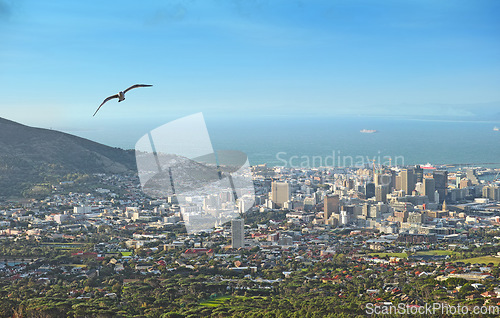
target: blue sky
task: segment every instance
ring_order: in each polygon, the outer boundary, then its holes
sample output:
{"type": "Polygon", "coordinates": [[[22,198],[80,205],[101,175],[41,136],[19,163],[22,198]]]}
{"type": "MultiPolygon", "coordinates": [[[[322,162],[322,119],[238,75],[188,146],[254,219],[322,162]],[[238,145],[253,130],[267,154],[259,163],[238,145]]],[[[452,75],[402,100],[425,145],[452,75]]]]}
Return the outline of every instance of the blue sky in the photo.
{"type": "Polygon", "coordinates": [[[78,131],[121,122],[128,124],[135,120],[160,120],[164,122],[201,111],[208,117],[227,116],[242,118],[263,114],[280,116],[289,115],[385,114],[396,111],[415,113],[441,111],[434,105],[441,105],[448,113],[463,112],[459,106],[494,105],[500,100],[500,2],[495,0],[463,1],[400,1],[318,0],[314,1],[214,0],[130,1],[0,0],[0,80],[2,99],[0,116],[31,125],[78,131]],[[128,94],[124,103],[108,102],[94,119],[92,114],[103,99],[135,83],[154,84],[152,88],[137,89],[128,94]]]}

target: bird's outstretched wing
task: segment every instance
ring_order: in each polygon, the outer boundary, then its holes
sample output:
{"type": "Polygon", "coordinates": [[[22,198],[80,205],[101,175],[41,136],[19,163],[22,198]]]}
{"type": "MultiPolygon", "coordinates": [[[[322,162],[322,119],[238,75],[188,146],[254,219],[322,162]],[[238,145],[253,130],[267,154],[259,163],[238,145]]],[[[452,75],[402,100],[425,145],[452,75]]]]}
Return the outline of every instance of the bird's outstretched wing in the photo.
{"type": "Polygon", "coordinates": [[[119,95],[117,94],[110,96],[105,99],[98,108],[95,112],[93,116],[97,115],[96,114],[102,106],[104,104],[108,101],[115,98],[119,98],[119,95]]]}
{"type": "Polygon", "coordinates": [[[133,85],[125,90],[124,91],[123,93],[125,93],[132,89],[142,87],[150,87],[154,85],[142,84],[136,84],[134,85],[133,85]]]}

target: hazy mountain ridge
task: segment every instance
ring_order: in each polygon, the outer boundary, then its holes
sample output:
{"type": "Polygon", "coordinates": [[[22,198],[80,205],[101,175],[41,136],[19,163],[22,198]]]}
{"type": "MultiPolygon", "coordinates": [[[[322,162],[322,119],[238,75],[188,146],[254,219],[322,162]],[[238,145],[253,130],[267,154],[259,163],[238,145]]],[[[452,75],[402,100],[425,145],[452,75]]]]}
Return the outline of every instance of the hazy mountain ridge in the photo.
{"type": "Polygon", "coordinates": [[[0,196],[19,195],[32,184],[47,181],[52,178],[56,178],[71,173],[121,173],[136,170],[134,151],[110,147],[86,139],[61,132],[47,129],[30,127],[0,117],[0,196]]]}

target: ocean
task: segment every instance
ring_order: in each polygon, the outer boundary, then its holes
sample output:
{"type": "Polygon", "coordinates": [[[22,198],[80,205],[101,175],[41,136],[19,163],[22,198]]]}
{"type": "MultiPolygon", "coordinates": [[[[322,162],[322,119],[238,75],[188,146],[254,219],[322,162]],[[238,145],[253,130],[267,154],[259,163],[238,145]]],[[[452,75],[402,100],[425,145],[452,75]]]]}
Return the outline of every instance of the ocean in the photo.
{"type": "MultiPolygon", "coordinates": [[[[500,122],[431,120],[402,118],[348,117],[323,118],[319,117],[235,117],[205,117],[207,126],[214,149],[219,150],[227,149],[243,151],[247,154],[251,165],[264,164],[275,166],[294,166],[298,167],[360,165],[371,164],[374,159],[377,164],[388,164],[390,157],[392,165],[435,164],[462,164],[500,166],[500,131],[492,130],[497,124],[500,128],[500,122]],[[361,129],[374,129],[376,133],[360,133],[361,129]]],[[[75,132],[68,132],[115,147],[133,149],[136,141],[147,132],[166,123],[157,119],[149,121],[111,124],[104,129],[75,132]]]]}

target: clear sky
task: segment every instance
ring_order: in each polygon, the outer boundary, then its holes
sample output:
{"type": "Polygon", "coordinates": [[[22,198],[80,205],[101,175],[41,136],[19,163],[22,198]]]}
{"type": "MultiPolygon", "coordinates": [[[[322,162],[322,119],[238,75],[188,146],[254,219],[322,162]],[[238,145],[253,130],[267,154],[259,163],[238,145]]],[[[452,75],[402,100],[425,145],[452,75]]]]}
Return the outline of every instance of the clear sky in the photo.
{"type": "Polygon", "coordinates": [[[500,102],[500,0],[461,1],[457,0],[389,0],[383,1],[361,0],[285,0],[208,0],[134,1],[0,0],[0,57],[1,117],[36,126],[79,129],[83,130],[100,125],[152,118],[166,121],[201,111],[207,116],[231,115],[244,117],[264,113],[274,115],[356,114],[365,112],[390,110],[429,111],[429,105],[448,105],[453,113],[453,105],[477,105],[500,102]],[[154,84],[153,88],[142,88],[129,92],[124,103],[108,102],[94,119],[92,114],[103,99],[135,83],[154,84]]]}

